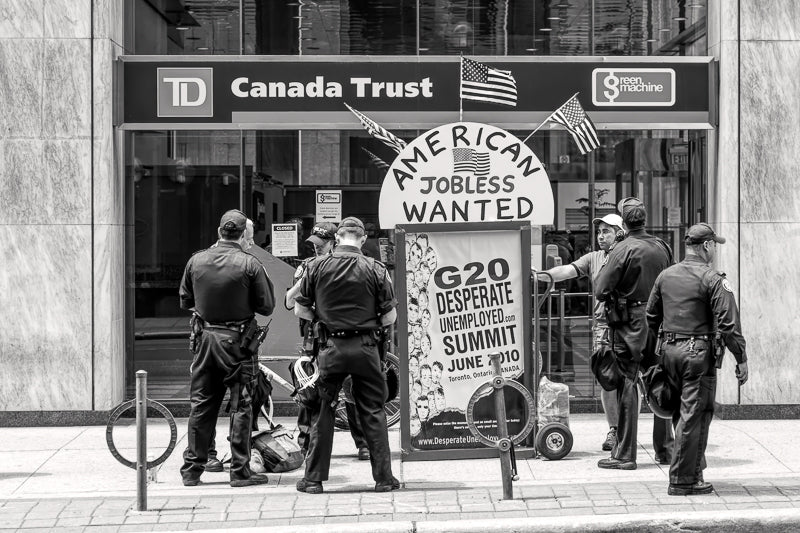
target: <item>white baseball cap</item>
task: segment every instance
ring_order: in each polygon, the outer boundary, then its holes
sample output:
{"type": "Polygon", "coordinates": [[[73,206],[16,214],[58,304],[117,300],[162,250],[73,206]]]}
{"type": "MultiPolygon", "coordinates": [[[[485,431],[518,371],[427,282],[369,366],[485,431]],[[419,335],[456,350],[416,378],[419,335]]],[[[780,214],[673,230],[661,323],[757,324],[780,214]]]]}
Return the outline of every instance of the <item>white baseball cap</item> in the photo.
{"type": "Polygon", "coordinates": [[[621,216],[616,214],[611,213],[606,215],[601,218],[596,218],[591,222],[595,225],[599,224],[600,222],[604,222],[610,226],[615,227],[622,229],[623,223],[621,216]]]}

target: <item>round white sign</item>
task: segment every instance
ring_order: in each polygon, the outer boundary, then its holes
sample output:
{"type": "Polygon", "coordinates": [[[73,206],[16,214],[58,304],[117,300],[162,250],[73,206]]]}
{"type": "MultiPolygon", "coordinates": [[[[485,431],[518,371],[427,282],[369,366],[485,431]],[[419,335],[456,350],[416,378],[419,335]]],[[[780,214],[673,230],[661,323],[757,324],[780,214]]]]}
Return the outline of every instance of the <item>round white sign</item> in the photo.
{"type": "Polygon", "coordinates": [[[554,216],[554,200],[549,180],[541,163],[534,153],[513,134],[491,125],[461,122],[441,126],[424,133],[408,145],[394,160],[382,185],[379,204],[380,227],[389,228],[398,224],[441,223],[526,220],[535,225],[552,225],[554,216]]]}

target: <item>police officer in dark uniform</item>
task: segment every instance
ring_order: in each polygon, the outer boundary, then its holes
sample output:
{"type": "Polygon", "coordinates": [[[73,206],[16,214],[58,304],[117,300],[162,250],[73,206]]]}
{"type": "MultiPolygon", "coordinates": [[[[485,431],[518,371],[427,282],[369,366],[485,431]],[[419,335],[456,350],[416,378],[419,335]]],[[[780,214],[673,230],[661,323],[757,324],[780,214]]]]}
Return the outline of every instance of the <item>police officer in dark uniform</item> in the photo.
{"type": "Polygon", "coordinates": [[[713,415],[716,386],[716,369],[721,366],[722,343],[733,353],[737,362],[736,373],[740,386],[747,381],[748,373],[745,340],[742,335],[739,314],[731,286],[724,273],[715,271],[709,266],[716,254],[716,245],[726,242],[708,224],[700,223],[689,228],[686,235],[686,258],[680,263],[670,267],[660,274],[655,283],[647,305],[647,322],[654,332],[661,328],[661,361],[673,385],[680,391],[680,409],[672,416],[676,427],[675,448],[670,469],[669,495],[707,494],[713,491],[713,486],[703,480],[708,432],[713,415]]]}
{"type": "MultiPolygon", "coordinates": [[[[305,241],[313,245],[316,257],[328,254],[334,247],[337,228],[336,224],[329,222],[319,222],[313,228],[311,234],[305,241]]],[[[347,420],[351,435],[358,451],[359,460],[369,460],[369,450],[356,411],[355,405],[349,402],[345,402],[347,420]]],[[[312,413],[314,409],[310,409],[301,398],[298,405],[297,438],[298,443],[305,454],[308,450],[311,422],[314,417],[312,413]]],[[[293,308],[296,297],[299,293],[301,283],[309,264],[315,258],[307,258],[297,268],[293,277],[294,285],[286,292],[285,301],[287,308],[293,308]]],[[[308,333],[307,328],[313,328],[314,322],[300,318],[300,334],[305,339],[308,333]]],[[[309,342],[312,351],[319,346],[309,338],[309,342]]]]}
{"type": "Polygon", "coordinates": [[[195,253],[187,263],[180,288],[180,304],[182,308],[194,310],[193,321],[195,359],[192,366],[191,391],[191,408],[188,426],[188,442],[181,471],[184,486],[197,486],[205,467],[217,417],[226,389],[231,389],[231,421],[229,437],[231,450],[230,485],[236,487],[267,483],[267,475],[253,474],[250,469],[252,409],[250,402],[257,364],[256,353],[246,347],[257,313],[267,316],[273,312],[274,300],[272,284],[260,262],[242,250],[247,219],[239,210],[230,210],[222,216],[218,232],[220,239],[215,247],[195,253]]]}
{"type": "Polygon", "coordinates": [[[618,208],[622,216],[624,228],[627,232],[626,238],[617,244],[609,254],[607,262],[595,280],[595,296],[600,301],[605,302],[608,319],[611,344],[620,370],[624,377],[617,393],[619,405],[619,419],[617,433],[618,442],[612,451],[611,457],[598,462],[599,468],[630,470],[637,469],[636,459],[639,398],[636,382],[648,342],[648,331],[645,306],[656,277],[672,263],[672,252],[664,241],[645,232],[646,211],[638,198],[626,198],[620,202],[618,208]]]}
{"type": "Polygon", "coordinates": [[[337,232],[339,243],[332,253],[319,257],[309,264],[295,303],[295,314],[302,318],[318,321],[319,364],[319,378],[317,382],[320,398],[319,412],[312,425],[304,478],[297,482],[297,491],[317,494],[323,491],[322,482],[328,479],[333,439],[334,409],[343,380],[350,374],[353,382],[353,395],[363,431],[369,448],[375,491],[384,492],[399,489],[399,481],[392,475],[386,416],[384,409],[387,392],[379,349],[381,328],[392,324],[396,318],[394,290],[384,264],[361,254],[361,248],[366,239],[364,224],[358,218],[348,217],[341,222],[337,232]]]}

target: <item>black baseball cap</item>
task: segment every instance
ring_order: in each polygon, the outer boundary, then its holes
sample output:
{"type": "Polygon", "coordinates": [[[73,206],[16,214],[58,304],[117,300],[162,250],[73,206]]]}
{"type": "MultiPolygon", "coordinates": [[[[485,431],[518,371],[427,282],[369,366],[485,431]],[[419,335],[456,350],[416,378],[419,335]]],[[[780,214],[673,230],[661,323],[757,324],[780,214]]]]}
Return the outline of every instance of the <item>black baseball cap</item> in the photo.
{"type": "Polygon", "coordinates": [[[336,224],[328,222],[319,222],[312,228],[311,235],[306,240],[307,242],[311,242],[315,245],[320,246],[335,239],[337,228],[336,224]]]}
{"type": "Polygon", "coordinates": [[[247,217],[239,209],[234,209],[225,212],[221,218],[219,229],[227,231],[243,231],[246,227],[247,217]]]}
{"type": "Polygon", "coordinates": [[[723,245],[727,241],[724,237],[717,235],[713,228],[708,223],[699,223],[690,227],[687,231],[684,241],[688,244],[700,244],[707,241],[712,240],[723,245]]]}

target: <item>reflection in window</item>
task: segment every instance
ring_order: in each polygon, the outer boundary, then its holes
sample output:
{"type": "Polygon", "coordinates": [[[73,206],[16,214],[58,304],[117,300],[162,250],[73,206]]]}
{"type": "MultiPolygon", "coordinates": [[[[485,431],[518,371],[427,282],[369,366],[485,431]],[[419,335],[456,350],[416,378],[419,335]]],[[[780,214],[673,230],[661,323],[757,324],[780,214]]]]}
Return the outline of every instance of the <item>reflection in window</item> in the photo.
{"type": "Polygon", "coordinates": [[[156,54],[365,55],[562,55],[571,56],[600,55],[706,55],[706,0],[339,0],[293,1],[244,0],[242,13],[239,0],[186,0],[180,8],[178,3],[133,0],[133,54],[156,54]]]}

